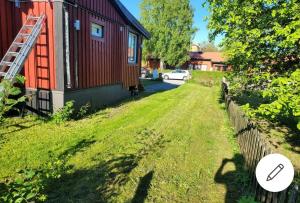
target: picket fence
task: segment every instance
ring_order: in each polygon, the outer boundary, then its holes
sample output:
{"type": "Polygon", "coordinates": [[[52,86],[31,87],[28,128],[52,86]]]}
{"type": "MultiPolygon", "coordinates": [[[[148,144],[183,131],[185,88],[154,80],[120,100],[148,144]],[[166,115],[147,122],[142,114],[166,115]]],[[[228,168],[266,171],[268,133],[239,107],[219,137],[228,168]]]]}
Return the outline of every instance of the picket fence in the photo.
{"type": "Polygon", "coordinates": [[[300,201],[300,198],[297,202],[297,200],[299,193],[299,188],[297,184],[293,184],[285,190],[281,192],[275,193],[269,192],[263,189],[258,183],[255,176],[255,172],[256,166],[261,159],[265,156],[272,153],[276,152],[266,140],[259,131],[256,127],[254,123],[249,120],[245,115],[240,107],[235,103],[231,97],[228,92],[228,84],[225,79],[223,79],[222,86],[222,96],[224,99],[227,111],[230,119],[234,127],[235,131],[242,155],[244,156],[246,169],[250,172],[250,184],[251,191],[255,196],[256,200],[263,203],[296,203],[300,201]]]}

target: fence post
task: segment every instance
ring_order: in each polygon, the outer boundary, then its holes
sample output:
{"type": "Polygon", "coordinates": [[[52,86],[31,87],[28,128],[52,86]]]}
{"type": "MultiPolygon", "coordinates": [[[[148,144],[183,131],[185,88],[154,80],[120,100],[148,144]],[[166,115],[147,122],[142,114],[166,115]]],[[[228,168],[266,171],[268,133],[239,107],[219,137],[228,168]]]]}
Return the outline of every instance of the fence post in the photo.
{"type": "Polygon", "coordinates": [[[289,196],[290,196],[288,202],[289,203],[296,203],[297,201],[297,200],[299,189],[298,185],[294,185],[294,187],[292,187],[291,192],[289,196]]]}

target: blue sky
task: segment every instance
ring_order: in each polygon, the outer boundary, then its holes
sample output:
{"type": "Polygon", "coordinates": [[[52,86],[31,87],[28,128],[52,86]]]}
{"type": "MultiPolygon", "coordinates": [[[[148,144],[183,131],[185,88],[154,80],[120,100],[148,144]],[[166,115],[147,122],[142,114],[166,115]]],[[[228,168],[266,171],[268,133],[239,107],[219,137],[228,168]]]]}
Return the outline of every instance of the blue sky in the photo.
{"type": "MultiPolygon", "coordinates": [[[[194,23],[194,25],[198,30],[193,41],[197,43],[203,42],[204,41],[208,41],[208,36],[207,23],[204,19],[206,15],[207,17],[209,14],[207,9],[202,7],[202,5],[205,0],[191,0],[191,3],[195,10],[194,23]]],[[[140,17],[139,5],[141,1],[142,0],[121,0],[121,1],[126,7],[135,17],[139,19],[140,17]]],[[[215,42],[216,46],[220,42],[221,38],[219,37],[215,42]]]]}

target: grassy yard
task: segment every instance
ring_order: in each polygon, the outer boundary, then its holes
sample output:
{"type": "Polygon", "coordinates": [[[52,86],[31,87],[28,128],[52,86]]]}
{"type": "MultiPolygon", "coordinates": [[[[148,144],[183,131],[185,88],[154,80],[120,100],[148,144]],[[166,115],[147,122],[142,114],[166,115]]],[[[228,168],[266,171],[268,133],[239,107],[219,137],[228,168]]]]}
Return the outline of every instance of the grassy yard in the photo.
{"type": "Polygon", "coordinates": [[[46,122],[30,117],[23,119],[12,119],[0,129],[1,138],[0,151],[0,179],[16,176],[16,169],[31,168],[37,168],[44,165],[50,160],[49,151],[53,153],[55,157],[68,157],[68,164],[72,170],[62,176],[61,180],[55,181],[49,186],[48,194],[53,202],[144,202],[217,202],[235,202],[240,194],[241,186],[238,180],[242,179],[240,169],[242,161],[233,138],[233,132],[229,124],[225,110],[219,102],[220,85],[207,85],[210,80],[220,80],[222,75],[218,73],[194,73],[194,80],[176,89],[133,100],[116,107],[102,110],[85,119],[78,121],[73,121],[60,125],[56,125],[51,122],[46,122]]]}

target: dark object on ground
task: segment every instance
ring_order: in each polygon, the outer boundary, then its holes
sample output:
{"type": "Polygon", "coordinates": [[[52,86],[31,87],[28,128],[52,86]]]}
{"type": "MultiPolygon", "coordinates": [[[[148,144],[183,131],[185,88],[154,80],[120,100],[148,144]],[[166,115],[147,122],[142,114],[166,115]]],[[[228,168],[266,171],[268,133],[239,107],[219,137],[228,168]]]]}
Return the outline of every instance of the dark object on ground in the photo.
{"type": "Polygon", "coordinates": [[[130,87],[129,88],[130,93],[131,91],[131,96],[138,96],[139,94],[139,90],[136,86],[132,86],[130,87]]]}

